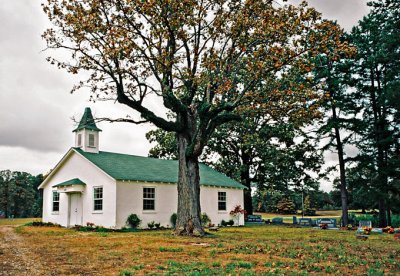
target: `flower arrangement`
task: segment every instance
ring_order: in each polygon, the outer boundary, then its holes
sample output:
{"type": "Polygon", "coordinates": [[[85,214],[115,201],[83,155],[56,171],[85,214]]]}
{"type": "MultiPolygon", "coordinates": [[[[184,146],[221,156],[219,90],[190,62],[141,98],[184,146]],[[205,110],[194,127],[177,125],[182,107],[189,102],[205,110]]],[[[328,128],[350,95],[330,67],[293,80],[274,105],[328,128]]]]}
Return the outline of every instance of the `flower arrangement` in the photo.
{"type": "Polygon", "coordinates": [[[363,233],[366,235],[370,235],[372,228],[370,227],[363,227],[363,233]]]}
{"type": "Polygon", "coordinates": [[[236,220],[237,225],[239,225],[239,221],[240,215],[247,215],[246,210],[245,210],[240,206],[242,205],[238,205],[234,207],[234,209],[230,211],[230,215],[234,217],[236,220]]]}
{"type": "Polygon", "coordinates": [[[389,226],[386,227],[381,230],[385,233],[393,234],[395,231],[395,229],[393,227],[389,226]]]}
{"type": "Polygon", "coordinates": [[[347,226],[347,230],[352,230],[353,228],[352,224],[348,224],[347,226]]]}
{"type": "Polygon", "coordinates": [[[320,224],[320,229],[324,229],[324,230],[328,229],[328,224],[324,223],[320,224]]]}

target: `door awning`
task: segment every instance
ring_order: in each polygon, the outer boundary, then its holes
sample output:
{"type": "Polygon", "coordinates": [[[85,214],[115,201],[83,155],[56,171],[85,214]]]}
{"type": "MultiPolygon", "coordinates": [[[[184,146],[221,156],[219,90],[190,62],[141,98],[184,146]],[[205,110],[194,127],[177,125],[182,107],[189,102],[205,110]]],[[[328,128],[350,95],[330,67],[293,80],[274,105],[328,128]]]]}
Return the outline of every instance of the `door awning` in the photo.
{"type": "Polygon", "coordinates": [[[58,184],[52,186],[53,188],[57,188],[58,191],[63,192],[83,192],[86,185],[83,181],[78,178],[74,178],[58,184]]]}

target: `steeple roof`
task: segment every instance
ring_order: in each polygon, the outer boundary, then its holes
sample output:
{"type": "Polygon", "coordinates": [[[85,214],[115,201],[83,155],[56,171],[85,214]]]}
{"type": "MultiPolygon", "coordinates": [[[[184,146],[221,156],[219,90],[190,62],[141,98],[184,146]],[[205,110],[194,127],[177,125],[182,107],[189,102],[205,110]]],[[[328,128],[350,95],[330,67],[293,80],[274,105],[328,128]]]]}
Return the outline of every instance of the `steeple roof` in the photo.
{"type": "Polygon", "coordinates": [[[74,132],[78,131],[82,129],[86,129],[96,131],[102,131],[96,125],[90,108],[88,107],[86,107],[83,115],[77,128],[74,130],[72,131],[74,132]]]}

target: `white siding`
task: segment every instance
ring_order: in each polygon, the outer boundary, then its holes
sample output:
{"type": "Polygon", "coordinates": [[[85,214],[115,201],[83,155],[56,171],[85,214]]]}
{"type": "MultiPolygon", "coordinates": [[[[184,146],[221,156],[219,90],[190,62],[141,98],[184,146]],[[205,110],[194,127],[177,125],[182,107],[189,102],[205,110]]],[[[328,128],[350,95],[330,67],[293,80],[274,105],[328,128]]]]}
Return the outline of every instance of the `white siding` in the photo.
{"type": "MultiPolygon", "coordinates": [[[[214,187],[205,186],[201,186],[201,191],[200,195],[201,199],[201,204],[202,212],[205,212],[210,218],[212,223],[216,225],[221,223],[222,220],[229,221],[227,220],[233,219],[236,224],[236,220],[229,214],[231,210],[233,210],[235,206],[240,205],[244,209],[244,197],[243,190],[239,189],[233,189],[214,187]],[[226,192],[226,211],[218,211],[218,192],[226,192]]],[[[241,214],[239,224],[244,226],[244,216],[241,214]]]]}
{"type": "Polygon", "coordinates": [[[52,211],[52,186],[74,178],[78,178],[87,184],[82,195],[82,208],[83,213],[82,224],[85,225],[89,222],[106,227],[116,227],[116,188],[115,181],[86,159],[75,152],[73,152],[63,163],[58,166],[57,170],[52,177],[46,184],[43,191],[43,221],[57,223],[63,226],[68,226],[68,194],[64,193],[60,193],[60,210],[57,214],[53,214],[52,211]],[[93,186],[103,186],[103,211],[97,213],[93,211],[93,186]]]}
{"type": "MultiPolygon", "coordinates": [[[[160,222],[162,226],[171,226],[170,219],[171,215],[177,212],[177,188],[176,184],[168,184],[121,181],[117,181],[117,221],[116,226],[119,228],[125,226],[127,217],[131,214],[137,214],[142,221],[140,227],[146,228],[149,221],[160,222]],[[155,187],[155,211],[143,211],[143,187],[155,187]]],[[[201,204],[202,212],[205,212],[210,218],[212,223],[216,224],[220,224],[222,220],[229,220],[233,218],[229,213],[237,204],[243,206],[243,190],[239,189],[232,189],[215,187],[201,186],[201,204]],[[227,211],[218,211],[218,191],[226,192],[227,198],[227,211]]],[[[244,217],[240,216],[240,225],[244,225],[244,217]]]]}
{"type": "Polygon", "coordinates": [[[75,137],[75,147],[81,148],[84,151],[94,153],[98,153],[99,151],[99,132],[86,129],[82,129],[82,130],[77,131],[75,137]],[[89,146],[89,134],[95,135],[94,136],[94,144],[93,146],[89,146]],[[78,143],[78,137],[79,133],[81,136],[81,144],[78,143]]]}

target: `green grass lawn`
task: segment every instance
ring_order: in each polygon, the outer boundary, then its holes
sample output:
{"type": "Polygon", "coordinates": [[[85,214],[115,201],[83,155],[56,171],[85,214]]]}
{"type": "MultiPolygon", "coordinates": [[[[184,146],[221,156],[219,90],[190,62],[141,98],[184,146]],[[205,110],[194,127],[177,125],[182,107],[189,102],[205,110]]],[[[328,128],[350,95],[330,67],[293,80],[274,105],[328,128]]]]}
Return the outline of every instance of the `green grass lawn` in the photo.
{"type": "Polygon", "coordinates": [[[285,226],[264,226],[230,227],[221,229],[204,238],[178,237],[172,235],[170,230],[158,231],[145,231],[130,233],[98,233],[78,232],[69,229],[50,227],[20,227],[17,233],[22,236],[25,245],[32,254],[36,254],[35,261],[43,264],[43,274],[50,272],[59,274],[144,275],[142,274],[163,275],[304,275],[317,274],[362,275],[400,274],[400,243],[389,234],[373,235],[366,241],[356,240],[354,231],[341,231],[306,228],[296,228],[285,226]]]}
{"type": "Polygon", "coordinates": [[[20,225],[28,223],[34,221],[41,221],[41,218],[17,218],[15,219],[0,219],[0,226],[7,225],[20,225]]]}

